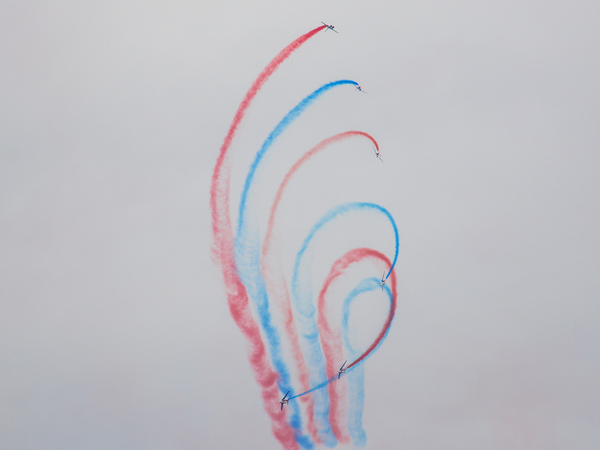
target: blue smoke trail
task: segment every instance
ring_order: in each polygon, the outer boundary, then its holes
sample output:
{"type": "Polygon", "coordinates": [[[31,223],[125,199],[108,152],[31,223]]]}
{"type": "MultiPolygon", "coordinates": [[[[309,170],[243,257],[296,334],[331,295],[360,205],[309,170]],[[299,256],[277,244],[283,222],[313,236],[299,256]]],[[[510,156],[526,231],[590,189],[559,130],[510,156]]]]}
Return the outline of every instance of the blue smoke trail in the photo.
{"type": "MultiPolygon", "coordinates": [[[[364,408],[364,366],[362,363],[378,349],[387,336],[388,329],[384,337],[376,348],[359,364],[360,368],[348,376],[348,403],[349,407],[348,414],[348,428],[352,439],[355,446],[362,447],[366,446],[366,433],[362,425],[362,415],[364,408]]],[[[380,285],[378,278],[369,278],[361,281],[357,287],[350,292],[344,301],[342,317],[342,332],[344,343],[349,352],[350,359],[356,359],[362,354],[363,350],[356,350],[351,343],[348,322],[349,324],[350,309],[352,302],[361,294],[379,289],[380,285]]],[[[394,306],[392,293],[388,286],[383,286],[390,302],[390,307],[394,306]]]]}
{"type": "Polygon", "coordinates": [[[239,207],[238,226],[236,243],[240,238],[244,231],[245,213],[248,194],[256,172],[262,159],[273,143],[287,128],[296,119],[315,101],[324,93],[337,86],[348,84],[357,86],[359,84],[352,80],[339,80],[333,82],[327,83],[322,86],[307,96],[291,110],[286,115],[271,132],[264,142],[260,150],[258,151],[247,175],[242,193],[239,207]]]}
{"type": "MultiPolygon", "coordinates": [[[[378,278],[370,278],[364,281],[348,295],[347,300],[348,300],[344,305],[344,314],[346,326],[343,332],[344,342],[346,346],[352,354],[350,357],[351,359],[360,357],[362,353],[354,350],[349,343],[346,336],[348,336],[347,326],[349,314],[350,301],[359,294],[378,288],[380,286],[378,278]],[[363,283],[368,280],[369,285],[368,289],[357,292],[357,289],[363,289],[363,283]]],[[[320,389],[337,380],[339,376],[335,375],[330,378],[314,386],[307,391],[290,397],[290,400],[309,394],[320,389]]],[[[354,370],[367,360],[371,355],[377,351],[387,336],[387,331],[379,344],[379,345],[360,362],[352,366],[348,367],[344,373],[348,374],[354,370]]],[[[390,302],[393,302],[392,292],[388,286],[382,286],[390,299],[390,302]]]]}
{"type": "MultiPolygon", "coordinates": [[[[365,447],[367,438],[362,422],[362,418],[364,407],[364,385],[365,369],[364,360],[357,365],[350,368],[355,370],[347,374],[348,392],[348,409],[347,426],[354,446],[359,447],[365,447]]],[[[354,353],[352,357],[358,357],[360,353],[354,353]]]]}
{"type": "Polygon", "coordinates": [[[315,419],[323,442],[327,445],[337,442],[330,427],[329,418],[329,399],[327,390],[321,388],[333,381],[336,377],[323,382],[326,377],[325,360],[320,343],[318,329],[315,317],[316,309],[313,301],[310,277],[310,270],[304,266],[312,259],[304,257],[310,249],[310,244],[314,237],[326,224],[340,216],[354,211],[359,212],[372,211],[384,214],[392,226],[395,237],[395,252],[390,274],[397,260],[399,245],[398,229],[390,213],[384,208],[374,203],[358,202],[341,204],[324,215],[313,227],[305,239],[301,248],[297,254],[292,277],[292,302],[298,314],[296,316],[299,326],[300,335],[303,339],[307,350],[306,358],[310,373],[309,378],[313,388],[296,396],[297,397],[313,392],[315,419]]]}
{"type": "MultiPolygon", "coordinates": [[[[234,245],[236,265],[241,279],[246,287],[248,295],[255,303],[261,325],[266,337],[272,362],[279,375],[278,386],[283,393],[292,390],[289,371],[284,361],[280,344],[280,335],[272,320],[266,286],[260,270],[260,237],[257,225],[247,218],[247,206],[249,194],[257,171],[263,158],[274,142],[304,111],[324,93],[337,86],[348,84],[357,85],[356,81],[348,80],[340,80],[325,84],[306,97],[290,110],[271,132],[256,155],[245,181],[239,206],[238,227],[234,245]]],[[[296,441],[304,448],[314,448],[310,437],[302,434],[302,426],[300,408],[295,402],[290,405],[290,424],[294,430],[296,441]]]]}

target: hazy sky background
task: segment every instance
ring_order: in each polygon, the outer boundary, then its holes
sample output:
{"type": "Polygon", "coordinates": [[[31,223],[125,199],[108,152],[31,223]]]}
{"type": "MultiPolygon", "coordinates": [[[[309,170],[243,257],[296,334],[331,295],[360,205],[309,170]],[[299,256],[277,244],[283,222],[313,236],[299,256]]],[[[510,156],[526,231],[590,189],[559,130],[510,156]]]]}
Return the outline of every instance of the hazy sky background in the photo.
{"type": "MultiPolygon", "coordinates": [[[[322,138],[353,128],[371,133],[380,144],[385,164],[378,163],[367,143],[342,145],[311,167],[292,194],[294,210],[308,217],[285,227],[290,243],[298,242],[319,214],[341,201],[376,201],[393,213],[400,231],[399,308],[386,342],[366,364],[365,425],[368,449],[567,449],[600,447],[600,61],[599,2],[458,1],[150,2],[104,1],[96,5],[73,1],[41,2],[4,0],[0,6],[0,447],[10,449],[198,449],[278,449],[247,359],[246,343],[229,314],[221,276],[210,257],[209,181],[220,146],[242,96],[265,65],[289,42],[323,22],[333,23],[340,34],[321,32],[286,62],[258,96],[234,144],[233,199],[238,198],[245,171],[263,139],[290,108],[324,82],[350,78],[362,84],[368,95],[341,88],[319,101],[280,143],[291,150],[269,161],[275,174],[322,138]]],[[[381,240],[378,249],[392,256],[391,240],[365,223],[356,228],[381,240]]],[[[268,206],[273,187],[267,179],[261,186],[268,206]]]]}

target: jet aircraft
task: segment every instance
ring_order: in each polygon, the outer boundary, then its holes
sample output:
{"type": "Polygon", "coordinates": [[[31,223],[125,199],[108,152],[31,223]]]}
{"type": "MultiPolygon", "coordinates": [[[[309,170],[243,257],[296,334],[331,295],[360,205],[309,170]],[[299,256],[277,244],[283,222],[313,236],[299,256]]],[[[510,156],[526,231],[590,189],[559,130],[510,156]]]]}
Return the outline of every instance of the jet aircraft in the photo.
{"type": "Polygon", "coordinates": [[[358,84],[356,86],[356,90],[360,91],[361,92],[367,93],[368,92],[364,91],[362,87],[358,84]]]}
{"type": "Polygon", "coordinates": [[[321,23],[326,26],[326,28],[335,32],[339,34],[336,30],[335,30],[333,25],[329,25],[323,22],[321,23]]]}
{"type": "Polygon", "coordinates": [[[383,291],[383,287],[385,284],[387,280],[385,277],[385,270],[382,275],[382,277],[380,281],[380,283],[382,291],[383,291]]]}
{"type": "Polygon", "coordinates": [[[283,410],[283,408],[284,404],[288,404],[289,400],[289,398],[286,398],[290,392],[289,390],[279,402],[281,405],[281,410],[283,410]]]}
{"type": "Polygon", "coordinates": [[[341,374],[345,372],[346,368],[343,367],[346,365],[347,361],[347,359],[343,364],[338,371],[338,381],[340,378],[341,374]]]}

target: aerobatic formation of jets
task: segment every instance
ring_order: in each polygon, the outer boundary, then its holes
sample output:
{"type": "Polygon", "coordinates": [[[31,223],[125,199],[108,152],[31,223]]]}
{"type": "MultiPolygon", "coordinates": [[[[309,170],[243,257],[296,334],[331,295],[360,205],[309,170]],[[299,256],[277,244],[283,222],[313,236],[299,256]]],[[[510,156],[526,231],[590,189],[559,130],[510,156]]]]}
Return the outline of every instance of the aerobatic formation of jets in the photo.
{"type": "MultiPolygon", "coordinates": [[[[288,391],[284,396],[279,402],[281,406],[281,410],[283,411],[283,406],[288,404],[290,399],[289,395],[291,391],[288,391]]],[[[338,378],[337,376],[338,381],[343,373],[344,374],[348,367],[346,367],[347,359],[337,372],[338,378]]],[[[374,145],[373,147],[375,156],[383,163],[380,152],[374,145]]],[[[384,271],[380,280],[382,291],[387,279],[384,271]]],[[[334,26],[321,22],[327,29],[324,31],[330,30],[338,33],[334,28],[334,26]]],[[[355,89],[361,92],[366,93],[360,84],[357,84],[355,89]]]]}

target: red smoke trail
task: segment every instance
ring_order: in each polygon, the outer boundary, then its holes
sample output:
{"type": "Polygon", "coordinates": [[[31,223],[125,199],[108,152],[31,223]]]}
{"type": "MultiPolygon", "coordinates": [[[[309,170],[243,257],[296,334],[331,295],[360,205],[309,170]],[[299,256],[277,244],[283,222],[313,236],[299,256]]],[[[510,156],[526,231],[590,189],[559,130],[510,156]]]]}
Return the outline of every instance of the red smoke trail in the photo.
{"type": "Polygon", "coordinates": [[[228,151],[236,131],[251,102],[263,85],[279,66],[284,61],[297,49],[311,37],[326,27],[320,26],[298,38],[282,50],[262,71],[247,92],[236,113],[221,147],[212,177],[210,195],[210,205],[212,217],[213,247],[213,256],[222,268],[230,312],[234,320],[249,341],[250,353],[249,357],[257,381],[261,387],[264,407],[271,418],[273,433],[285,448],[294,449],[299,448],[291,428],[286,421],[286,416],[276,409],[280,393],[276,383],[278,376],[271,366],[258,326],[252,315],[245,287],[236,272],[233,246],[234,238],[229,211],[230,167],[228,160],[228,151]]]}
{"type": "MultiPolygon", "coordinates": [[[[328,289],[338,277],[342,275],[349,266],[368,258],[373,259],[375,263],[383,262],[382,268],[387,268],[391,266],[391,261],[381,252],[368,248],[358,248],[349,251],[333,264],[327,277],[324,282],[318,298],[318,314],[317,321],[321,343],[326,361],[326,374],[328,378],[336,375],[339,363],[343,360],[342,339],[340,332],[331,329],[327,317],[326,298],[328,289]]],[[[345,383],[329,383],[328,389],[330,404],[329,420],[333,433],[339,441],[345,443],[349,442],[349,438],[343,426],[345,419],[345,409],[342,404],[342,400],[345,396],[345,383]]],[[[380,333],[374,342],[362,356],[347,367],[351,367],[366,357],[381,341],[385,335],[392,321],[396,307],[396,281],[395,272],[392,272],[392,305],[387,319],[380,333]]]]}
{"type": "Polygon", "coordinates": [[[379,153],[379,148],[378,144],[373,137],[366,133],[361,131],[349,131],[340,133],[325,139],[319,143],[303,155],[292,167],[287,173],[279,187],[273,204],[271,208],[265,241],[262,250],[261,260],[263,260],[270,250],[272,229],[274,225],[275,213],[281,200],[284,191],[287,185],[294,175],[307,161],[330,145],[348,138],[356,136],[363,136],[371,140],[379,153]]]}
{"type": "MultiPolygon", "coordinates": [[[[293,315],[289,293],[281,265],[272,260],[277,256],[272,254],[273,232],[276,213],[285,189],[297,171],[309,160],[318,153],[324,150],[332,144],[356,136],[363,136],[370,139],[379,152],[379,147],[374,138],[365,132],[357,131],[348,131],[330,137],[322,141],[307,152],[293,165],[285,176],[277,191],[274,202],[271,208],[266,234],[262,249],[261,262],[261,269],[270,297],[276,299],[283,315],[285,327],[293,358],[296,362],[301,392],[310,390],[309,372],[300,346],[299,338],[293,315]]],[[[307,427],[314,441],[319,444],[318,432],[314,420],[314,410],[311,396],[305,396],[300,399],[306,403],[306,407],[308,422],[307,427]]],[[[334,433],[340,442],[348,442],[348,437],[343,441],[339,438],[338,433],[334,433]]]]}
{"type": "MultiPolygon", "coordinates": [[[[390,309],[390,312],[378,336],[365,352],[357,359],[347,366],[347,368],[351,368],[365,359],[381,342],[385,336],[391,325],[395,312],[397,305],[397,297],[396,278],[395,271],[391,272],[392,287],[391,285],[392,299],[392,305],[390,309]]],[[[389,261],[386,257],[386,261],[389,268],[391,266],[389,261]]]]}

